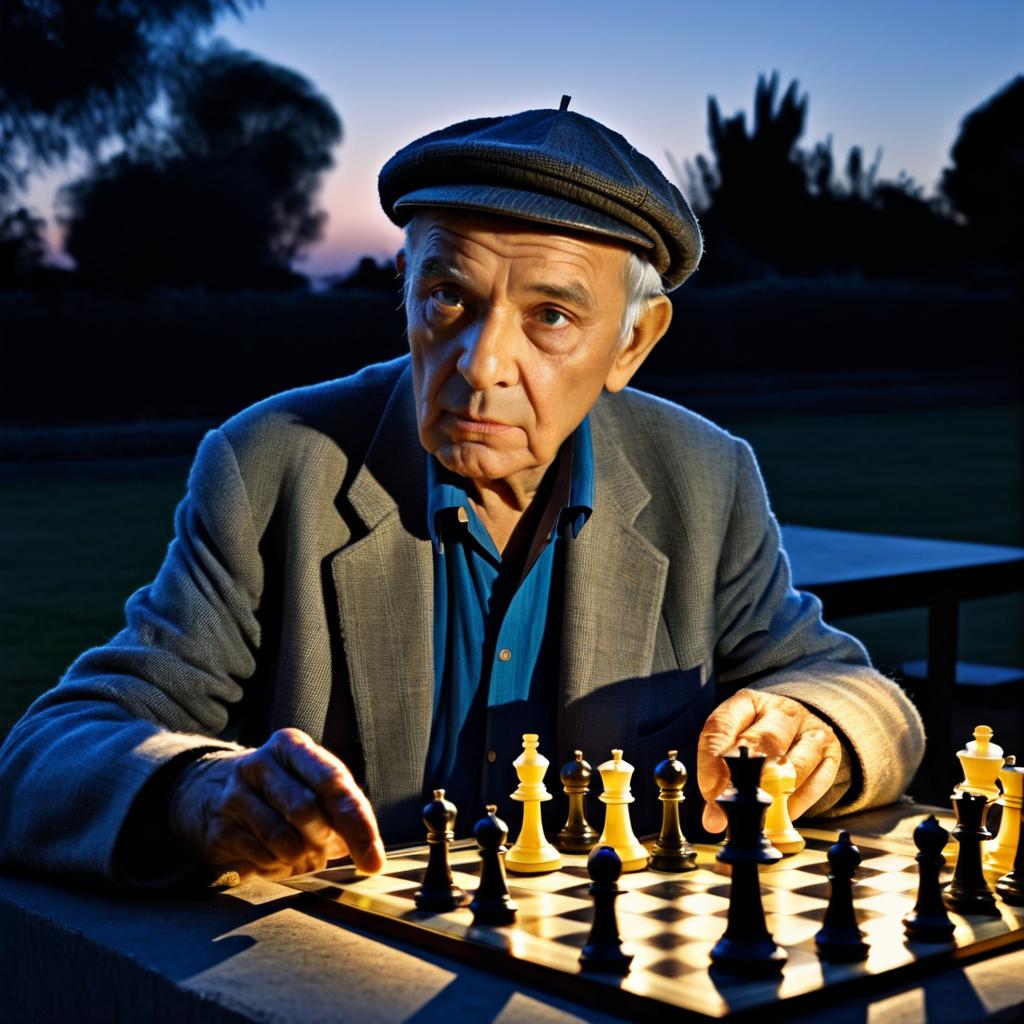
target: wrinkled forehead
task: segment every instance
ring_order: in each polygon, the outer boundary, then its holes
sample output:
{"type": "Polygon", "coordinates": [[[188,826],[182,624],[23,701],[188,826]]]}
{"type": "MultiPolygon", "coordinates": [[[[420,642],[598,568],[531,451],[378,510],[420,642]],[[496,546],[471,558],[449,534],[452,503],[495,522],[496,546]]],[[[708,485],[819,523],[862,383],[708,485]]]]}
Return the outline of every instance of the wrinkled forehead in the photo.
{"type": "Polygon", "coordinates": [[[592,279],[594,285],[624,281],[628,247],[603,236],[519,218],[446,209],[426,209],[417,212],[406,227],[406,255],[413,273],[425,266],[436,266],[440,263],[465,264],[490,260],[512,262],[531,267],[546,265],[553,270],[574,271],[592,279]]]}

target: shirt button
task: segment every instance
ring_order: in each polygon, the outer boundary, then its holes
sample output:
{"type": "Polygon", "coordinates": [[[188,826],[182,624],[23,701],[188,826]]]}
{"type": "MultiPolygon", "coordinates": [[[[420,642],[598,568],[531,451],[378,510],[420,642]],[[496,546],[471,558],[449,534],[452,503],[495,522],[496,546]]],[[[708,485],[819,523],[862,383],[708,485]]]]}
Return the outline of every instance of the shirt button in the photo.
{"type": "Polygon", "coordinates": [[[499,651],[498,658],[503,662],[507,662],[511,660],[512,656],[512,652],[508,648],[504,648],[499,651]]]}
{"type": "Polygon", "coordinates": [[[493,750],[489,750],[487,753],[487,760],[489,764],[494,764],[497,758],[497,753],[493,750]]]}

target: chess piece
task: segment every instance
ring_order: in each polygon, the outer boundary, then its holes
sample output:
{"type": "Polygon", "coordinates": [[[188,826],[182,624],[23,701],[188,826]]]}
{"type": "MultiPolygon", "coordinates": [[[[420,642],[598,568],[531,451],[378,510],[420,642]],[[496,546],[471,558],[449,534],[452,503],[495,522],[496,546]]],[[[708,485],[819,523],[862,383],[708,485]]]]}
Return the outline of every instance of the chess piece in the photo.
{"type": "Polygon", "coordinates": [[[589,890],[594,906],[594,916],[591,930],[580,956],[581,965],[586,969],[610,973],[627,973],[633,956],[622,951],[614,903],[620,892],[616,883],[622,871],[621,859],[611,846],[596,846],[588,857],[587,868],[591,881],[589,890]]]}
{"type": "Polygon", "coordinates": [[[729,820],[726,844],[717,852],[716,859],[731,866],[730,899],[726,931],[711,950],[711,958],[716,966],[731,973],[750,975],[769,975],[781,970],[787,958],[786,951],[775,943],[767,928],[758,875],[758,864],[778,861],[783,856],[763,836],[763,823],[770,799],[758,785],[765,758],[751,755],[746,747],[739,747],[739,754],[725,756],[733,785],[716,799],[729,820]]]}
{"type": "Polygon", "coordinates": [[[830,847],[827,853],[829,866],[830,898],[825,912],[822,928],[815,934],[815,942],[820,956],[823,960],[835,962],[853,962],[866,959],[869,948],[857,923],[852,890],[852,877],[862,858],[858,849],[852,842],[849,832],[844,830],[840,832],[837,842],[830,847]]]}
{"type": "Polygon", "coordinates": [[[914,829],[913,840],[919,852],[915,858],[919,867],[918,897],[913,910],[904,917],[903,924],[908,940],[925,943],[951,943],[955,926],[949,917],[942,896],[939,874],[945,862],[942,853],[949,838],[949,832],[941,826],[933,814],[924,820],[914,829]]]}
{"type": "Polygon", "coordinates": [[[553,799],[542,781],[549,764],[549,760],[538,752],[538,734],[523,734],[523,752],[513,763],[520,781],[511,798],[523,804],[522,828],[516,842],[505,858],[505,865],[508,870],[520,873],[541,873],[558,869],[563,865],[560,853],[546,840],[541,819],[541,803],[553,799]]]}
{"type": "Polygon", "coordinates": [[[479,886],[470,904],[475,924],[502,925],[514,922],[518,907],[510,897],[504,868],[505,844],[508,833],[507,825],[497,816],[497,808],[494,804],[486,806],[486,816],[477,822],[473,831],[480,850],[481,870],[479,886]]]}
{"type": "Polygon", "coordinates": [[[974,739],[966,744],[965,749],[957,752],[957,756],[961,763],[964,773],[964,781],[955,786],[954,793],[968,792],[984,795],[990,803],[1000,795],[995,781],[1003,764],[1003,749],[991,741],[993,730],[988,725],[978,725],[973,732],[974,739]]]}
{"type": "Polygon", "coordinates": [[[663,804],[663,819],[660,835],[651,848],[650,867],[655,870],[670,872],[683,872],[693,870],[696,866],[697,853],[689,844],[683,835],[680,824],[680,811],[687,774],[684,766],[677,758],[678,751],[670,750],[667,759],[658,764],[653,775],[659,788],[659,799],[663,804]]]}
{"type": "Polygon", "coordinates": [[[995,916],[999,914],[993,894],[984,877],[981,859],[981,842],[993,838],[984,823],[988,805],[987,796],[983,793],[965,789],[953,795],[952,802],[958,819],[952,835],[958,844],[956,863],[952,880],[942,894],[946,907],[967,914],[983,914],[995,916]]]}
{"type": "Polygon", "coordinates": [[[599,798],[606,806],[605,823],[598,845],[613,847],[622,862],[621,871],[628,872],[642,870],[647,867],[649,857],[646,848],[639,842],[633,831],[629,815],[629,804],[635,800],[630,791],[630,783],[634,767],[622,759],[622,749],[612,749],[612,759],[601,764],[598,769],[602,779],[604,789],[599,798]]]}
{"type": "Polygon", "coordinates": [[[800,852],[806,845],[804,838],[794,827],[789,815],[788,800],[796,785],[796,768],[787,757],[769,758],[762,772],[760,786],[771,796],[771,804],[768,808],[765,825],[765,836],[783,855],[800,852]]]}
{"type": "Polygon", "coordinates": [[[464,903],[465,894],[458,886],[454,885],[449,862],[449,844],[454,837],[453,827],[457,812],[455,805],[445,799],[445,790],[436,788],[433,800],[423,808],[423,821],[427,828],[428,864],[420,887],[414,894],[415,905],[420,910],[430,912],[443,912],[455,909],[464,903]]]}
{"type": "Polygon", "coordinates": [[[998,831],[994,840],[984,844],[983,869],[987,877],[998,877],[1010,872],[1014,861],[1021,829],[1021,812],[1024,795],[1024,767],[1017,767],[1014,756],[1010,755],[997,775],[1003,790],[997,802],[1003,810],[998,831]]]}
{"type": "Polygon", "coordinates": [[[1012,868],[1009,873],[999,878],[996,884],[996,891],[1004,903],[1014,906],[1024,906],[1024,844],[1019,834],[1016,852],[1012,868]]]}
{"type": "Polygon", "coordinates": [[[599,838],[597,833],[588,823],[585,816],[585,798],[589,790],[589,783],[592,776],[592,769],[589,763],[583,759],[582,751],[575,750],[574,759],[561,768],[560,778],[569,803],[567,820],[564,827],[555,838],[554,845],[561,851],[567,853],[588,853],[594,846],[599,838]]]}

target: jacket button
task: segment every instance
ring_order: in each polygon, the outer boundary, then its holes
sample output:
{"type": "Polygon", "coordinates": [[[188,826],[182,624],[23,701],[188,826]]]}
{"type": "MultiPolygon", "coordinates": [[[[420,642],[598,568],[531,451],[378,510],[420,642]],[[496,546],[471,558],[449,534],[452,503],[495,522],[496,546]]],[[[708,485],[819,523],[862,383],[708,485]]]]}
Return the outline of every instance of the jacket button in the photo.
{"type": "Polygon", "coordinates": [[[497,758],[497,753],[493,750],[489,750],[487,753],[487,760],[489,764],[494,764],[497,758]]]}
{"type": "Polygon", "coordinates": [[[508,648],[504,648],[499,651],[498,658],[503,662],[507,662],[511,660],[512,656],[512,652],[508,648]]]}

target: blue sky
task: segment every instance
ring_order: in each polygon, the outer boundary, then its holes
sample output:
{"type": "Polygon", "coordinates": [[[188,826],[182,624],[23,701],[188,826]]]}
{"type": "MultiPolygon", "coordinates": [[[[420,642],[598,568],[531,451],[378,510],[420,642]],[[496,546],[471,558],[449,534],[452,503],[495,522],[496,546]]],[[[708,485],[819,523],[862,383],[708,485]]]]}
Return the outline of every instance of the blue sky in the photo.
{"type": "Polygon", "coordinates": [[[903,169],[932,191],[964,115],[1024,69],[1024,4],[1017,0],[898,0],[845,3],[807,0],[627,3],[523,0],[507,4],[395,1],[358,4],[325,0],[269,0],[240,20],[225,17],[214,34],[304,74],[331,100],[343,121],[345,136],[321,197],[330,217],[324,239],[312,250],[303,268],[315,273],[343,270],[361,254],[390,255],[400,238],[378,207],[374,182],[380,166],[397,149],[420,134],[461,119],[556,105],[563,92],[573,95],[573,108],[615,127],[670,174],[666,149],[681,161],[706,150],[706,101],[715,94],[725,113],[750,109],[757,74],[778,69],[784,86],[794,77],[810,97],[807,143],[832,134],[839,163],[853,144],[862,145],[869,160],[879,144],[883,147],[882,176],[893,178],[903,169]]]}

